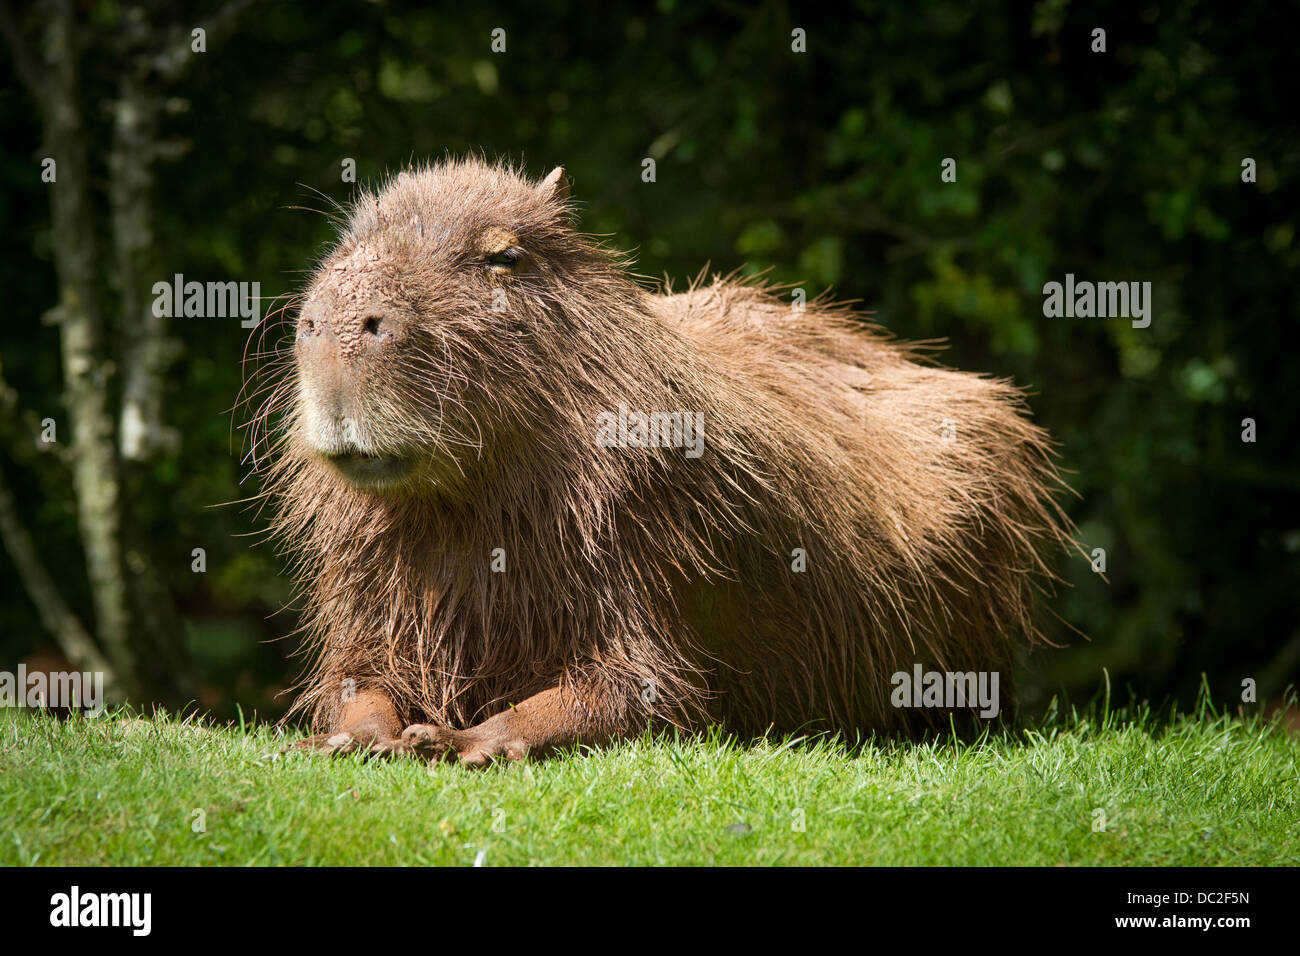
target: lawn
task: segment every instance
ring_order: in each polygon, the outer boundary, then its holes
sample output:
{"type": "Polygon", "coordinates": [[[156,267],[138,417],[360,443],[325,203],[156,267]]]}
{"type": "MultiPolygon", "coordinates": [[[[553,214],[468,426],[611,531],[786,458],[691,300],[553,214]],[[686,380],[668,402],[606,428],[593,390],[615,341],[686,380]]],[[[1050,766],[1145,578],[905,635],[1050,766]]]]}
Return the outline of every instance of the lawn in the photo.
{"type": "Polygon", "coordinates": [[[1066,713],[977,740],[847,746],[823,740],[739,744],[715,734],[699,739],[651,738],[535,764],[499,766],[478,773],[455,766],[279,754],[285,739],[269,727],[228,727],[164,716],[144,721],[124,714],[60,721],[31,711],[0,710],[0,865],[623,864],[1296,865],[1300,860],[1300,739],[1270,720],[1221,716],[1204,707],[1192,715],[1156,717],[1141,707],[1119,712],[1066,713]]]}

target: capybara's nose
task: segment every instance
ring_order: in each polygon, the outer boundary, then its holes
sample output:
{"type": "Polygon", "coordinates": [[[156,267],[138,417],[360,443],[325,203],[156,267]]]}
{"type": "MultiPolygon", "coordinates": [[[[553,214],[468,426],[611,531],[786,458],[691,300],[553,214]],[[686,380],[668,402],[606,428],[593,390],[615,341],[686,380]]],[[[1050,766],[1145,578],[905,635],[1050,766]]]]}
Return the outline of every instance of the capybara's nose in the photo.
{"type": "Polygon", "coordinates": [[[345,357],[362,354],[396,340],[398,322],[382,310],[370,309],[353,310],[343,309],[328,309],[314,304],[306,307],[300,313],[297,329],[297,340],[305,347],[313,350],[328,349],[335,350],[345,357]]]}
{"type": "Polygon", "coordinates": [[[318,303],[312,302],[304,306],[300,311],[297,326],[297,339],[298,343],[316,345],[320,342],[335,338],[330,324],[328,311],[318,303]]]}

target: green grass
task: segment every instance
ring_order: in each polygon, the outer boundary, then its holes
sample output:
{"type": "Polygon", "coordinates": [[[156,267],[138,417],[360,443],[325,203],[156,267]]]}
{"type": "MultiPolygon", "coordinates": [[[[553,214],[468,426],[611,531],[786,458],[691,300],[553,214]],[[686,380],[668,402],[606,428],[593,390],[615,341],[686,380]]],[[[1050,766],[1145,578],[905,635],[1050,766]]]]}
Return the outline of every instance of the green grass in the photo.
{"type": "Polygon", "coordinates": [[[1143,708],[1101,716],[1075,713],[975,741],[845,746],[825,741],[734,743],[715,735],[699,739],[660,737],[541,763],[468,771],[455,766],[277,754],[284,740],[267,727],[242,730],[165,717],[144,722],[121,715],[60,721],[26,711],[0,711],[0,865],[364,864],[640,864],[1271,865],[1300,863],[1300,739],[1271,721],[1221,717],[1204,708],[1192,716],[1156,719],[1143,708]],[[195,810],[204,811],[206,830],[194,833],[195,810]],[[1099,808],[1105,815],[1105,832],[1093,832],[1099,808]]]}

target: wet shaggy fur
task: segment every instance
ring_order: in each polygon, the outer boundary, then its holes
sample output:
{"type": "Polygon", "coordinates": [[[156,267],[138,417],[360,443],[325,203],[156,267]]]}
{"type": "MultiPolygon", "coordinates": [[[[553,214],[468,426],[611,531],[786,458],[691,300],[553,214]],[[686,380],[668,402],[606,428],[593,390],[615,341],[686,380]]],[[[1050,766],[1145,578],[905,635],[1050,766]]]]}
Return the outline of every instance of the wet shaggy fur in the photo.
{"type": "Polygon", "coordinates": [[[578,706],[613,725],[635,728],[659,719],[692,729],[714,722],[742,735],[815,730],[910,732],[948,720],[940,711],[891,706],[891,674],[912,669],[1000,671],[1004,711],[1016,653],[1037,637],[1033,612],[1038,585],[1050,578],[1049,553],[1070,544],[1048,438],[1025,414],[1022,393],[1007,382],[935,366],[830,300],[794,310],[788,295],[755,281],[720,278],[654,294],[633,280],[623,259],[575,230],[567,190],[541,186],[509,167],[465,159],[403,173],[350,207],[341,239],[284,314],[381,308],[400,317],[398,342],[355,376],[355,420],[367,447],[418,456],[420,472],[396,488],[365,490],[347,485],[305,437],[316,398],[287,347],[254,379],[253,457],[301,589],[309,669],[295,707],[323,731],[336,725],[344,680],[388,692],[402,720],[465,728],[547,687],[560,686],[578,706]],[[622,405],[633,411],[691,411],[704,416],[704,454],[692,460],[679,448],[607,448],[596,442],[597,417],[622,405]],[[496,275],[481,257],[493,229],[513,234],[524,257],[513,275],[496,275]],[[793,570],[795,548],[806,554],[806,571],[793,570]]]}

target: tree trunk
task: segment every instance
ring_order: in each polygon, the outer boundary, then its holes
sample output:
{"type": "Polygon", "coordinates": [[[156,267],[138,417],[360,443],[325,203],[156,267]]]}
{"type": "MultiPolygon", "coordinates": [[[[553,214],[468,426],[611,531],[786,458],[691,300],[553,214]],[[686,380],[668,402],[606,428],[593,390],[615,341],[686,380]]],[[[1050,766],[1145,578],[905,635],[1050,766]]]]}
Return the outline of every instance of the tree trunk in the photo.
{"type": "Polygon", "coordinates": [[[163,275],[158,251],[155,164],[159,154],[159,132],[163,98],[151,69],[151,48],[162,43],[139,7],[125,9],[117,53],[120,66],[118,96],[113,108],[113,143],[109,158],[109,184],[117,267],[115,279],[122,296],[123,390],[119,429],[119,450],[126,461],[145,461],[179,446],[179,434],[167,425],[163,413],[164,374],[177,349],[168,339],[168,320],[152,309],[151,288],[163,275]]]}
{"type": "MultiPolygon", "coordinates": [[[[41,107],[48,155],[55,160],[56,180],[50,186],[55,262],[60,299],[52,314],[59,327],[65,390],[64,398],[71,428],[71,463],[79,523],[92,592],[98,640],[130,694],[138,692],[136,658],[130,642],[131,623],[120,541],[120,476],[109,396],[113,365],[105,357],[102,316],[97,281],[98,258],[89,177],[88,156],[79,97],[75,13],[71,0],[55,0],[48,8],[44,70],[33,68],[29,61],[18,67],[41,107]]],[[[27,56],[7,7],[4,24],[17,60],[27,56]]]]}

